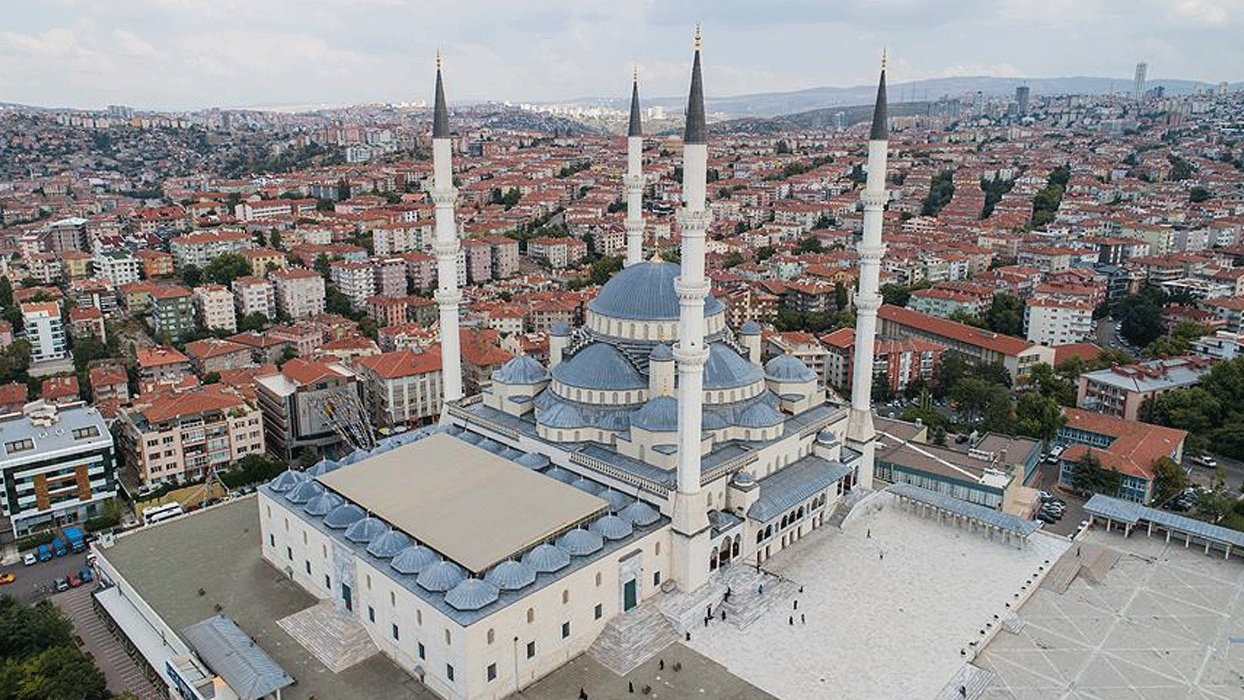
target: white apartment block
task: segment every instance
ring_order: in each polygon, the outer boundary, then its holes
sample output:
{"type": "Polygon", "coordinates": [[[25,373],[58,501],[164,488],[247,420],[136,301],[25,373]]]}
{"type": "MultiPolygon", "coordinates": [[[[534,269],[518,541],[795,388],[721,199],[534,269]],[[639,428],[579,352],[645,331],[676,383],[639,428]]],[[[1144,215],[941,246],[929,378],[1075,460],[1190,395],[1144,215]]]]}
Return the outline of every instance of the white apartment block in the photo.
{"type": "Polygon", "coordinates": [[[270,275],[275,285],[275,294],[278,311],[283,312],[296,319],[322,314],[325,310],[325,281],[319,273],[303,268],[296,268],[287,270],[275,271],[270,275]]]}
{"type": "Polygon", "coordinates": [[[1086,302],[1064,301],[1052,299],[1030,299],[1025,308],[1026,340],[1046,346],[1054,346],[1085,341],[1093,338],[1092,305],[1086,302]]]}
{"type": "Polygon", "coordinates": [[[95,276],[108,279],[114,287],[135,282],[141,279],[142,262],[129,252],[121,251],[98,252],[93,259],[95,276]]]}
{"type": "Polygon", "coordinates": [[[388,255],[406,252],[422,252],[430,248],[434,233],[433,222],[423,221],[387,224],[377,226],[372,229],[374,251],[376,255],[388,255]]]}
{"type": "Polygon", "coordinates": [[[179,271],[189,265],[204,267],[214,258],[227,253],[238,252],[245,249],[255,247],[254,240],[250,234],[238,231],[209,231],[175,238],[170,241],[170,249],[176,267],[179,271]]]}
{"type": "Polygon", "coordinates": [[[366,308],[367,300],[376,293],[375,276],[371,264],[364,262],[339,261],[332,263],[330,270],[330,276],[333,283],[342,294],[349,300],[351,307],[357,311],[366,308]]]}
{"type": "Polygon", "coordinates": [[[255,277],[246,276],[234,279],[232,286],[237,317],[243,317],[253,313],[261,313],[270,320],[275,318],[277,314],[275,291],[273,282],[255,277]]]}
{"type": "Polygon", "coordinates": [[[219,329],[233,332],[237,331],[236,317],[233,294],[226,288],[220,285],[204,285],[194,289],[194,302],[198,320],[205,327],[211,329],[219,329]]]}
{"type": "Polygon", "coordinates": [[[32,302],[20,305],[24,321],[25,339],[31,344],[31,362],[37,362],[61,359],[67,357],[67,344],[59,304],[55,302],[32,302]]]}
{"type": "Polygon", "coordinates": [[[438,348],[431,348],[421,353],[404,350],[355,359],[354,366],[363,385],[365,400],[376,424],[385,426],[404,425],[437,418],[441,412],[442,388],[441,356],[438,348]]]}

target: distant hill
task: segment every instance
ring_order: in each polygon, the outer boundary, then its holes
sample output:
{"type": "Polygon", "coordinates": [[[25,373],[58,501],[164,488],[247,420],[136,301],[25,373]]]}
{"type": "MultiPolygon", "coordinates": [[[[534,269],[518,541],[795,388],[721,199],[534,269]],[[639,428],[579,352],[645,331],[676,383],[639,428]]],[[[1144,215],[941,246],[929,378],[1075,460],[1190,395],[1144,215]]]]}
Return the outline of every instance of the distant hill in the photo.
{"type": "MultiPolygon", "coordinates": [[[[983,76],[932,79],[890,84],[887,90],[893,102],[924,102],[944,97],[959,97],[979,92],[989,96],[1012,94],[1017,86],[1028,85],[1033,96],[1065,94],[1099,94],[1131,91],[1131,79],[1090,77],[1038,78],[1000,78],[983,76]]],[[[727,97],[706,97],[706,110],[731,117],[771,117],[807,112],[824,108],[870,104],[875,95],[876,85],[861,85],[852,87],[816,87],[796,91],[750,94],[727,97]]],[[[1209,83],[1187,80],[1153,79],[1146,83],[1148,88],[1162,86],[1170,94],[1188,94],[1199,88],[1213,87],[1209,83]]],[[[644,106],[661,106],[681,112],[686,100],[685,96],[644,99],[644,106]]],[[[573,102],[623,109],[627,106],[626,98],[584,98],[573,102]]],[[[1242,84],[1233,85],[1237,90],[1242,84]]]]}

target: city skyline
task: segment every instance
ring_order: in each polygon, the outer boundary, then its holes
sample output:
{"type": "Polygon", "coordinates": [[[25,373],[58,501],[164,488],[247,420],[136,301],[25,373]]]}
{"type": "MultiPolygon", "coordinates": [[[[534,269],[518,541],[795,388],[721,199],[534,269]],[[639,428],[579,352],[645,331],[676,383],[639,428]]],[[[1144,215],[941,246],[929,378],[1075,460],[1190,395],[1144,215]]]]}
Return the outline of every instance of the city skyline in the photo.
{"type": "Polygon", "coordinates": [[[47,3],[16,1],[9,10],[10,26],[0,33],[0,101],[52,107],[94,108],[117,103],[164,110],[423,101],[436,50],[442,50],[452,101],[553,102],[623,93],[636,66],[647,96],[675,95],[689,67],[685,55],[691,26],[702,19],[710,62],[704,80],[712,97],[869,83],[881,46],[890,46],[892,82],[975,75],[1018,79],[1075,75],[1115,76],[1125,85],[1139,60],[1154,67],[1150,82],[1173,78],[1214,82],[1238,80],[1244,51],[1230,41],[1244,4],[1235,0],[1192,0],[1171,4],[1152,2],[1115,10],[1100,2],[1037,4],[1022,0],[986,4],[971,0],[948,6],[913,0],[886,0],[866,8],[789,0],[759,9],[743,3],[544,3],[535,9],[490,3],[421,8],[400,0],[243,3],[239,0],[181,3],[158,0],[126,0],[105,5],[75,0],[47,3]]]}

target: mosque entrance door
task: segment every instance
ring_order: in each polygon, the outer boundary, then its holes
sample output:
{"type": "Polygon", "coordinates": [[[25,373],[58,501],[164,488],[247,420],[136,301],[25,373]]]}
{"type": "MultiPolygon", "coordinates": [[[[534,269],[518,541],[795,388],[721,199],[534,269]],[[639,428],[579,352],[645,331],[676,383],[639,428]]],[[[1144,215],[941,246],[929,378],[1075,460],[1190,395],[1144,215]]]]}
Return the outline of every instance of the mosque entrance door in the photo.
{"type": "Polygon", "coordinates": [[[629,611],[637,606],[637,592],[635,579],[630,579],[624,583],[623,590],[623,608],[624,612],[629,611]]]}
{"type": "Polygon", "coordinates": [[[344,605],[347,611],[352,611],[352,591],[349,585],[342,583],[341,586],[341,594],[344,605]]]}

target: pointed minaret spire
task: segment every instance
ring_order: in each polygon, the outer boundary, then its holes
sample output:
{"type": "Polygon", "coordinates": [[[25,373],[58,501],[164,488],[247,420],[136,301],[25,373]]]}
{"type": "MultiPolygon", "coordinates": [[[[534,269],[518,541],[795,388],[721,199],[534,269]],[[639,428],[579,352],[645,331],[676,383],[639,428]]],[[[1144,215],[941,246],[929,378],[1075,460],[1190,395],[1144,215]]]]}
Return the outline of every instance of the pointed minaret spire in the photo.
{"type": "Polygon", "coordinates": [[[867,178],[861,200],[864,209],[863,232],[857,248],[859,259],[859,287],[855,298],[856,318],[853,372],[851,390],[851,408],[848,420],[847,444],[862,454],[855,480],[862,488],[872,488],[876,433],[871,414],[871,394],[877,318],[882,299],[879,290],[880,263],[885,251],[882,235],[883,214],[889,195],[885,187],[888,150],[886,115],[885,58],[883,54],[876,104],[868,145],[867,178]]]}
{"type": "Polygon", "coordinates": [[[682,590],[689,592],[698,589],[708,578],[709,532],[707,497],[702,488],[704,369],[710,353],[706,339],[704,309],[711,285],[705,273],[706,231],[711,220],[711,213],[706,207],[708,149],[706,141],[700,54],[701,37],[697,26],[696,43],[683,147],[683,205],[677,216],[681,238],[681,269],[675,285],[680,307],[678,339],[673,351],[677,366],[678,427],[677,444],[676,491],[673,496],[673,579],[682,590]]]}
{"type": "Polygon", "coordinates": [[[642,261],[645,224],[642,213],[643,176],[642,171],[642,127],[640,113],[638,82],[638,72],[636,67],[633,72],[633,79],[627,145],[627,169],[624,178],[624,186],[627,205],[627,211],[624,223],[627,241],[626,265],[630,266],[642,261]]]}
{"type": "Polygon", "coordinates": [[[435,205],[435,237],[432,248],[437,262],[437,288],[435,296],[439,312],[439,331],[441,342],[443,403],[447,405],[463,398],[459,326],[459,306],[462,298],[458,285],[457,267],[459,248],[455,218],[455,206],[457,191],[453,184],[452,165],[452,148],[442,76],[440,55],[438,51],[432,140],[433,152],[433,180],[431,195],[435,205]]]}

